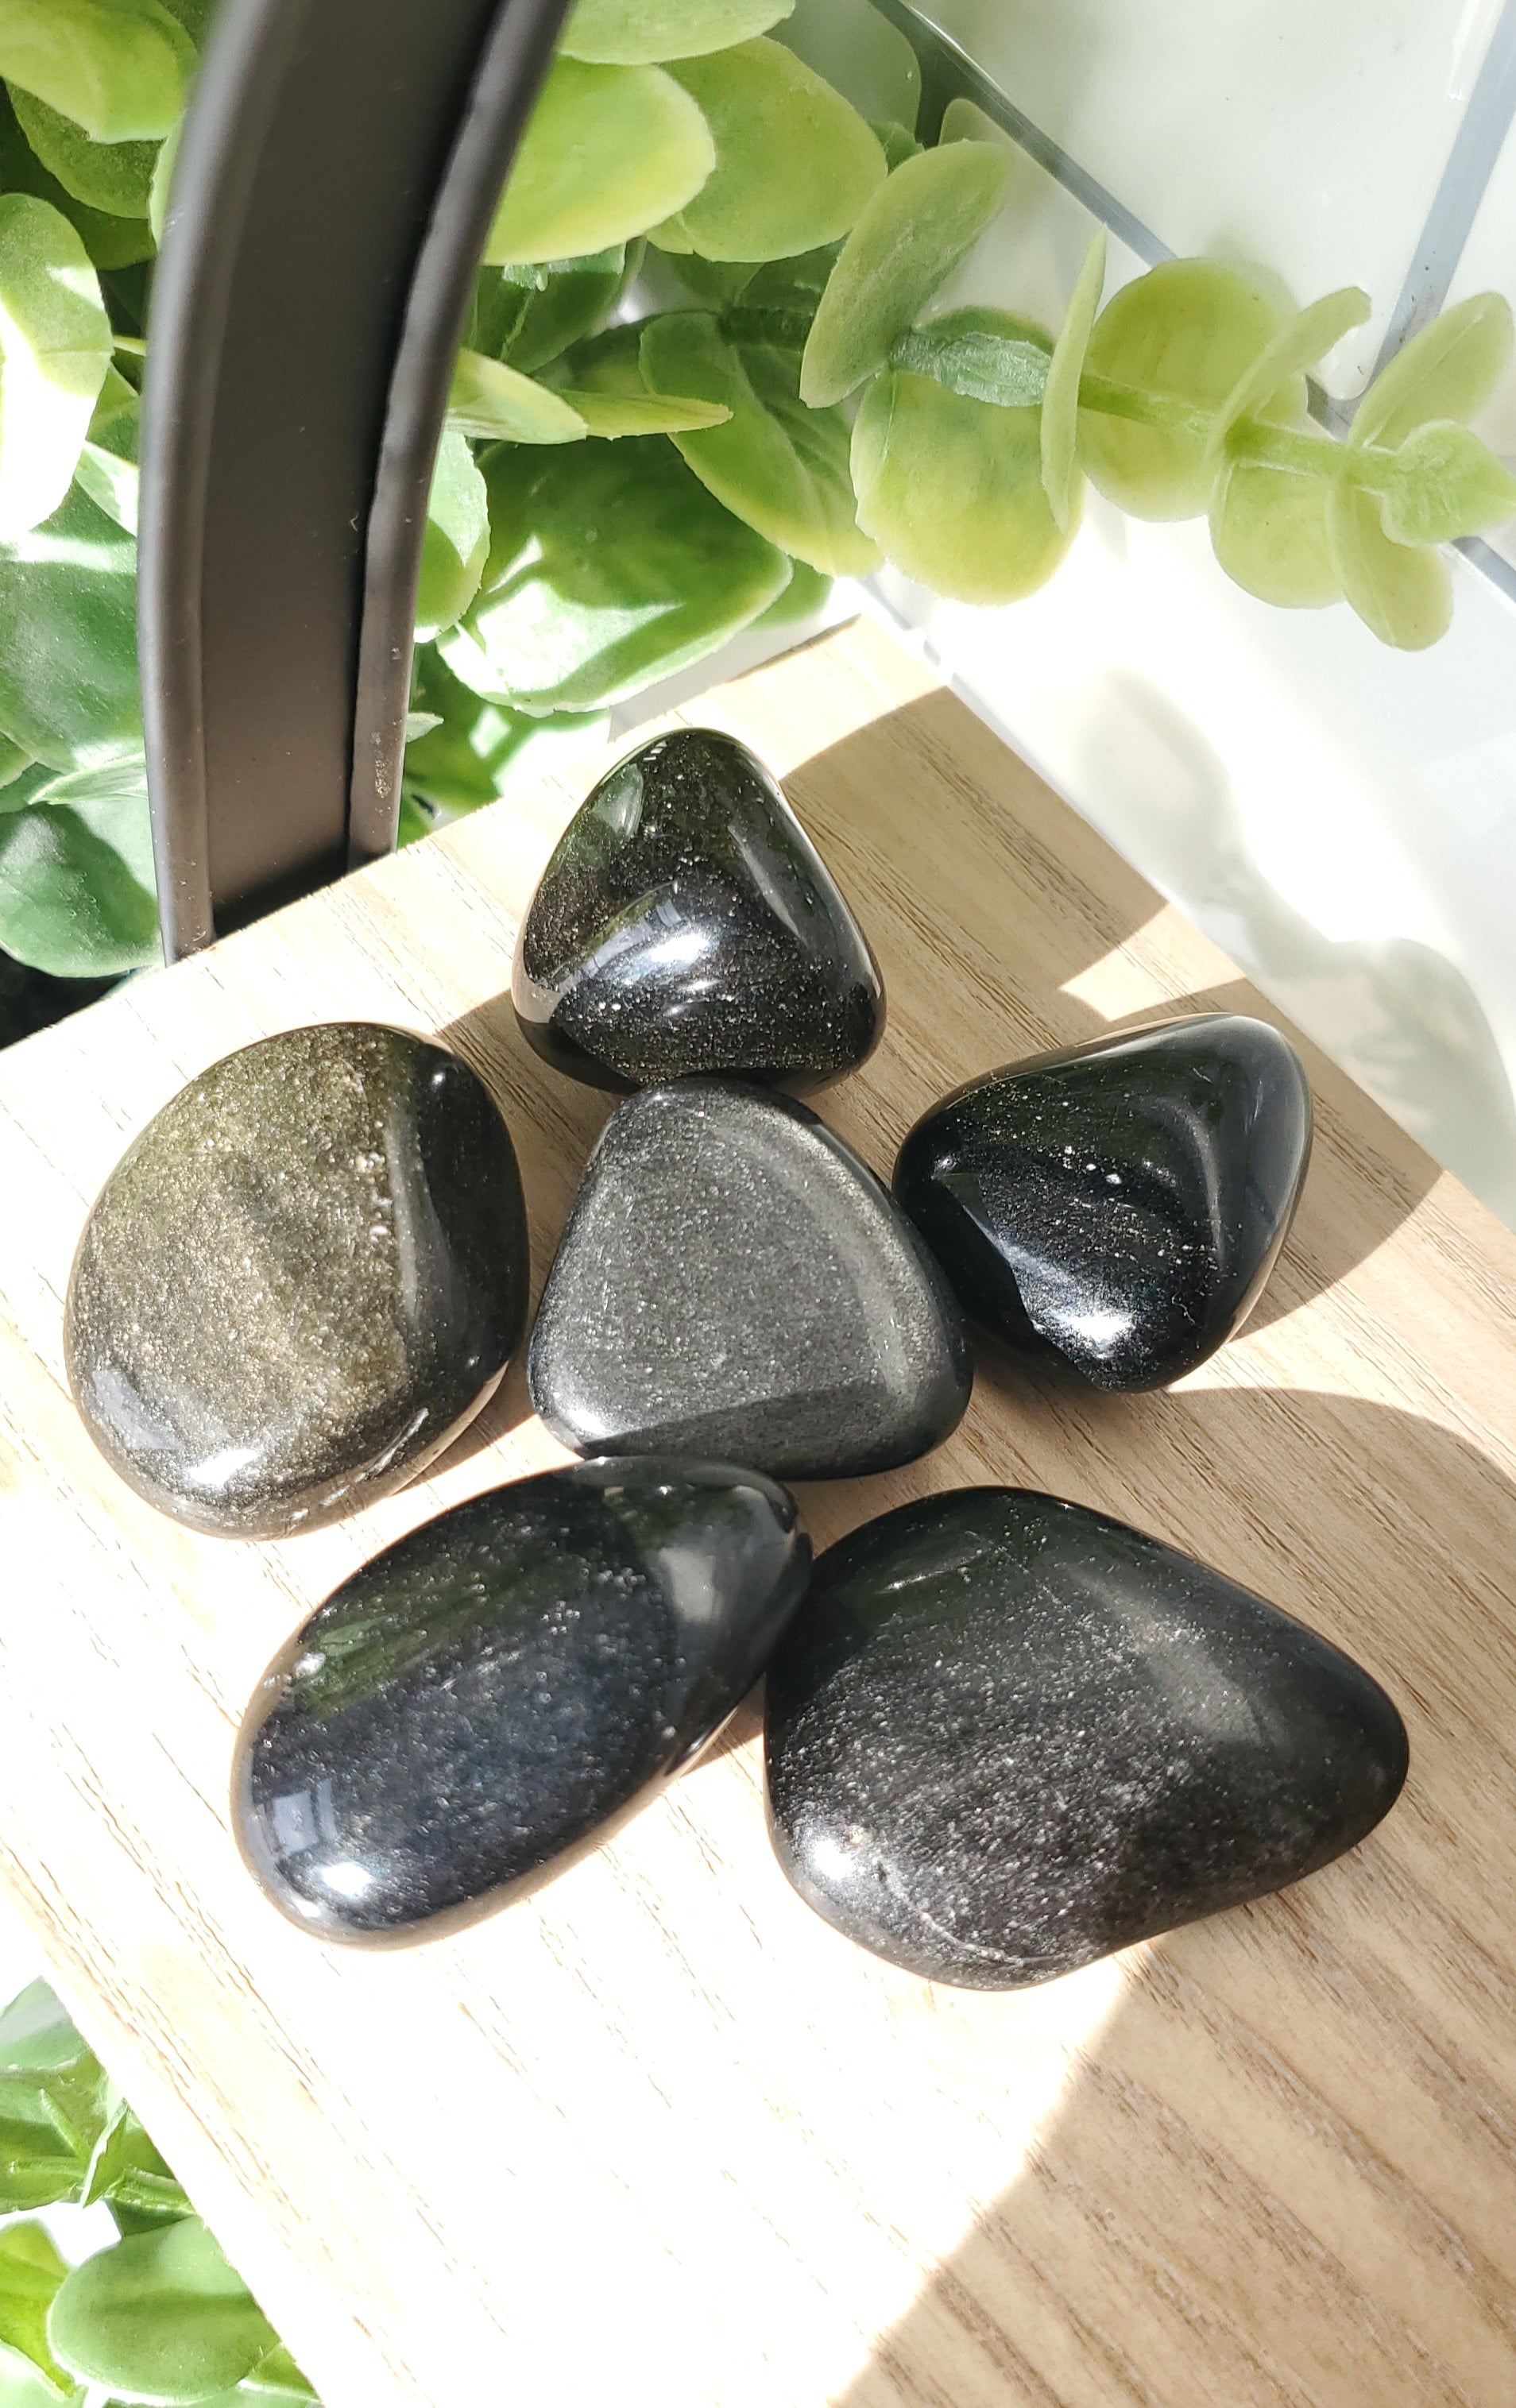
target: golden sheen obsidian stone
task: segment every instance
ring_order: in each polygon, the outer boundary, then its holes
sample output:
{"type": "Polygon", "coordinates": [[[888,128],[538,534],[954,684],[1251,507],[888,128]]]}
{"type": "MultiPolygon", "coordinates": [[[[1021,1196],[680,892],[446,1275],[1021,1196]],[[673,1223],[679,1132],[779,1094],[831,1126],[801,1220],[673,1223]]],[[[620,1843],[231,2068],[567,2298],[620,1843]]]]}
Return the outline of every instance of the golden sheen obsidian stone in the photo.
{"type": "Polygon", "coordinates": [[[602,1839],[694,1757],[753,1684],[806,1589],[811,1555],[790,1497],[757,1474],[671,1458],[579,1465],[501,1488],[442,1515],[390,1548],[333,1595],[272,1666],[245,1721],[234,1782],[233,1817],[248,1862],[271,1897],[293,1919],[323,1938],[392,1942],[453,1930],[533,1888],[602,1839]]]}
{"type": "Polygon", "coordinates": [[[528,1244],[521,1183],[508,1129],[481,1082],[461,1058],[412,1035],[379,1025],[341,1023],[280,1034],[220,1061],[182,1090],[131,1146],[97,1199],[78,1249],[66,1307],[68,1376],[84,1424],[112,1467],[155,1506],[199,1529],[244,1537],[275,1536],[331,1521],[401,1485],[444,1448],[492,1395],[522,1335],[528,1297],[528,1244]]]}
{"type": "Polygon", "coordinates": [[[863,1946],[921,1976],[993,1990],[1043,1981],[1142,1939],[1266,1895],[1317,1870],[1365,1838],[1394,1803],[1408,1771],[1408,1739],[1396,1707],[1366,1672],[1328,1641],[1205,1566],[1106,1516],[1032,1492],[982,1487],[925,1498],[866,1524],[820,1558],[806,1608],[778,1649],[767,1680],[766,1756],[770,1828],[780,1862],[798,1891],[821,1915],[863,1946]]]}
{"type": "Polygon", "coordinates": [[[878,1043],[886,1017],[882,982],[866,940],[778,785],[741,743],[711,730],[682,730],[644,745],[606,776],[570,823],[543,876],[521,930],[513,970],[513,1003],[525,1038],[554,1067],[591,1084],[622,1091],[694,1073],[727,1073],[764,1084],[812,1085],[856,1068],[878,1043]]]}
{"type": "Polygon", "coordinates": [[[1293,1046],[1269,1025],[1239,1015],[1208,1013],[1101,1039],[987,1074],[946,1096],[909,1131],[895,1165],[894,1194],[940,1260],[966,1312],[1010,1348],[1061,1365],[1106,1390],[1140,1390],[1165,1384],[1195,1369],[1239,1329],[1260,1296],[1288,1234],[1308,1168],[1313,1126],[1309,1083],[1293,1046]]]}

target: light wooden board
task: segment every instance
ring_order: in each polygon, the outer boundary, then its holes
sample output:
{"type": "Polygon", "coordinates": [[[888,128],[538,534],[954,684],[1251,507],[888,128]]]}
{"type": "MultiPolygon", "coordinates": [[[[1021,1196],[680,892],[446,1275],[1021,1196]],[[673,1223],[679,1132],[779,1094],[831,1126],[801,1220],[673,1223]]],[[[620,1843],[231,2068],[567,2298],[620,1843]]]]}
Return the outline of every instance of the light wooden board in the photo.
{"type": "MultiPolygon", "coordinates": [[[[319,1018],[377,1017],[444,1034],[493,1082],[522,1151],[539,1280],[606,1101],[554,1077],[521,1047],[505,997],[515,921],[575,796],[545,790],[347,882],[16,1049],[0,1063],[0,1835],[6,1882],[41,1936],[64,1992],[334,2408],[585,2408],[659,2401],[683,2408],[1501,2408],[1516,2391],[1516,1243],[1317,1054],[1318,1148],[1298,1227],[1253,1327],[1176,1393],[1084,1403],[988,1370],[953,1442],[910,1472],[804,1496],[820,1541],[914,1493],[980,1480],[1027,1482],[1114,1512],[1207,1558],[1345,1643],[1394,1692],[1413,1736],[1410,1787],[1380,1834],[1313,1882],[1035,1992],[991,1998],[931,1988],[850,1948],[789,1892],[765,1845],[752,1722],[595,1858],[465,1938],[395,1956],[325,1951],[265,1907],[241,1870],[226,1826],[228,1756],[245,1698],[284,1636],[362,1556],[450,1502],[556,1458],[514,1374],[484,1433],[411,1493],[340,1528],[267,1546],[203,1540],[157,1516],[116,1482],[81,1435],[60,1374],[60,1302],[81,1216],[125,1142],[193,1072],[256,1035],[319,1018]]],[[[995,1062],[1194,1002],[1265,1010],[1228,964],[883,634],[859,626],[702,700],[694,716],[742,735],[776,767],[875,939],[892,993],[889,1039],[867,1071],[823,1096],[822,1110],[879,1168],[935,1092],[995,1062]]]]}

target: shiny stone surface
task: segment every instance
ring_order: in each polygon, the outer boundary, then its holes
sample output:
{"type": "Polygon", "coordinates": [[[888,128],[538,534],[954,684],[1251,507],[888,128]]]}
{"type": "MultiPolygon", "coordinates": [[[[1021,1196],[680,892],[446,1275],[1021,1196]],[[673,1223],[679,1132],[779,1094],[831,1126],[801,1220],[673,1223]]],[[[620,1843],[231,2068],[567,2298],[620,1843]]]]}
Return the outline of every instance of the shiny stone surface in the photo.
{"type": "Polygon", "coordinates": [[[671,1459],[580,1465],[507,1486],[456,1509],[405,1538],[336,1591],[271,1667],[245,1722],[234,1786],[234,1816],[245,1856],[271,1897],[292,1917],[324,1938],[385,1942],[453,1930],[522,1894],[599,1840],[693,1757],[752,1684],[806,1588],[810,1552],[789,1497],[759,1475],[671,1459]]]}
{"type": "Polygon", "coordinates": [[[1037,1057],[982,1077],[943,1099],[909,1131],[895,1166],[894,1192],[942,1263],[966,1312],[1010,1348],[1062,1364],[1097,1387],[1135,1391],[1165,1384],[1195,1369],[1240,1328],[1265,1286],[1289,1229],[1309,1165],[1312,1122],[1309,1082],[1291,1044],[1268,1025],[1238,1015],[1199,1015],[1037,1057]]]}
{"type": "Polygon", "coordinates": [[[127,1151],[92,1211],[74,1264],[64,1331],[69,1379],[85,1426],[111,1465],[155,1506],[202,1529],[245,1537],[278,1535],[332,1520],[402,1485],[447,1445],[493,1392],[524,1330],[529,1252],[519,1173],[508,1127],[476,1073],[457,1056],[404,1031],[344,1023],[280,1034],[216,1063],[171,1101],[127,1151]]]}
{"type": "Polygon", "coordinates": [[[852,1940],[910,1971],[974,1989],[1040,1982],[1144,1938],[1265,1895],[1324,1866],[1365,1837],[1392,1807],[1407,1772],[1407,1738],[1396,1708],[1366,1672],[1325,1641],[1214,1571],[1107,1517],[1032,1492],[985,1488],[928,1497],[866,1525],[820,1558],[808,1600],[769,1668],[766,1745],[771,1831],[782,1866],[807,1902],[852,1940]]]}
{"type": "Polygon", "coordinates": [[[532,1400],[551,1430],[580,1453],[687,1452],[752,1464],[779,1478],[848,1477],[906,1464],[945,1440],[966,1410],[972,1376],[960,1314],[941,1272],[877,1178],[806,1106],[732,1082],[694,1079],[636,1095],[612,1116],[591,1159],[545,1291],[528,1358],[532,1400]]]}
{"type": "Polygon", "coordinates": [[[777,783],[739,742],[710,730],[680,730],[644,745],[609,773],[575,816],[553,854],[522,927],[513,971],[514,1006],[526,1039],[554,1067],[592,1084],[622,1091],[694,1073],[729,1072],[763,1083],[815,1084],[858,1066],[876,1045],[884,1026],[883,986],[865,939],[777,783]]]}

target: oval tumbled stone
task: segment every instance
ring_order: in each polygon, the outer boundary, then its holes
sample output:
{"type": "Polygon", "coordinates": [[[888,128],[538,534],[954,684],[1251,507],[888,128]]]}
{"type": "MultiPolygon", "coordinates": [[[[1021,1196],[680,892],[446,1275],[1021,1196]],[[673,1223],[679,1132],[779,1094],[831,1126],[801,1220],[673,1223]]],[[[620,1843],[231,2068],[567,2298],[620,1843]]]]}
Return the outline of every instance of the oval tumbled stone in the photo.
{"type": "Polygon", "coordinates": [[[76,1256],[64,1320],[67,1371],[82,1419],[107,1461],[153,1505],[199,1529],[243,1537],[276,1536],[333,1520],[403,1484],[445,1447],[493,1394],[523,1332],[528,1293],[528,1246],[521,1182],[508,1129],[480,1080],[460,1057],[405,1031],[341,1023],[279,1034],[216,1063],[166,1105],[123,1156],[93,1209],[76,1256]]]}
{"type": "Polygon", "coordinates": [[[393,1546],[333,1594],[270,1670],[245,1722],[234,1787],[234,1821],[248,1862],[277,1905],[320,1937],[391,1943],[457,1928],[535,1886],[596,1842],[699,1752],[755,1681],[806,1588],[811,1555],[789,1496],[759,1474],[678,1458],[585,1463],[505,1486],[448,1512],[393,1546]]]}
{"type": "Polygon", "coordinates": [[[808,1903],[851,1938],[908,1971],[967,1987],[994,1989],[1041,1981],[1180,1925],[1262,1897],[1320,1869],[1362,1840],[1392,1807],[1407,1774],[1407,1736],[1395,1706],[1366,1671],[1328,1641],[1208,1567],[1105,1515],[1034,1492],[981,1487],[924,1498],[862,1526],[820,1559],[809,1600],[769,1667],[766,1737],[770,1827],[780,1863],[808,1903]]]}

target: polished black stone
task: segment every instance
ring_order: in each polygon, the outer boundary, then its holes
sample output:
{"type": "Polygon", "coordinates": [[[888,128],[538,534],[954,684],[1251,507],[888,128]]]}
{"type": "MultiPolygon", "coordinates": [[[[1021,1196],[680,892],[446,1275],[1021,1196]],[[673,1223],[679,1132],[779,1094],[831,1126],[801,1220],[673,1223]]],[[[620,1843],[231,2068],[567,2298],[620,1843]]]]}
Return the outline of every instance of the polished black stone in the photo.
{"type": "Polygon", "coordinates": [[[612,1116],[590,1162],[544,1294],[528,1359],[532,1402],[552,1431],[579,1453],[688,1452],[751,1464],[779,1478],[848,1477],[912,1461],[947,1437],[966,1410],[972,1374],[960,1315],[945,1279],[879,1180],[805,1105],[731,1082],[691,1080],[635,1095],[612,1116]]]}
{"type": "Polygon", "coordinates": [[[765,1083],[813,1084],[857,1067],[876,1045],[885,1022],[882,982],[864,936],[777,784],[741,744],[711,730],[682,730],[643,745],[605,778],[571,822],[541,881],[522,928],[513,968],[514,1006],[526,1039],[554,1067],[592,1084],[623,1090],[694,1073],[726,1072],[765,1083]]]}
{"type": "Polygon", "coordinates": [[[330,1521],[399,1486],[441,1451],[492,1395],[523,1332],[528,1293],[528,1243],[521,1185],[509,1134],[489,1094],[465,1062],[422,1039],[379,1025],[341,1024],[283,1033],[222,1060],[187,1086],[141,1134],[113,1172],[89,1217],[74,1265],[64,1331],[69,1379],[85,1426],[112,1466],[155,1506],[202,1529],[245,1537],[276,1535],[330,1521]]]}
{"type": "Polygon", "coordinates": [[[1394,1703],[1354,1662],[1318,1636],[1214,1571],[1106,1516],[1032,1492],[983,1487],[927,1497],[867,1524],[821,1557],[806,1608],[779,1649],[768,1676],[766,1747],[770,1828],[781,1864],[803,1898],[849,1937],[910,1971],[968,1987],[993,1989],[1041,1981],[1130,1943],[1272,1891],[1323,1867],[1366,1836],[1394,1804],[1407,1771],[1407,1736],[1394,1703]]]}
{"type": "Polygon", "coordinates": [[[789,1497],[757,1474],[673,1458],[579,1465],[493,1491],[422,1526],[369,1564],[326,1602],[269,1670],[245,1721],[234,1783],[235,1826],[250,1866],[278,1905],[321,1937],[378,1942],[426,1937],[466,1924],[531,1888],[594,1842],[694,1756],[752,1684],[806,1588],[810,1552],[789,1497]]]}
{"type": "Polygon", "coordinates": [[[1237,1015],[1198,1015],[1037,1057],[980,1078],[941,1100],[908,1135],[895,1166],[894,1193],[938,1256],[967,1312],[1012,1349],[1061,1362],[1102,1389],[1158,1387],[1196,1368],[1238,1330],[1264,1288],[1291,1224],[1309,1164],[1312,1121],[1309,1085],[1294,1048],[1268,1025],[1237,1015]]]}

